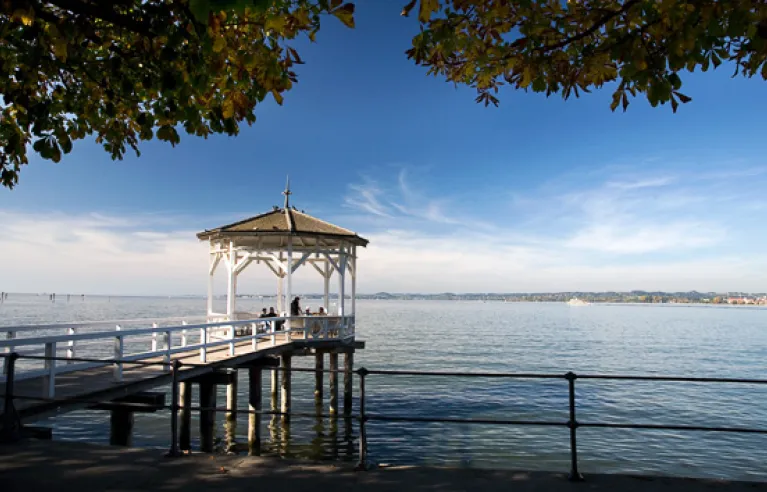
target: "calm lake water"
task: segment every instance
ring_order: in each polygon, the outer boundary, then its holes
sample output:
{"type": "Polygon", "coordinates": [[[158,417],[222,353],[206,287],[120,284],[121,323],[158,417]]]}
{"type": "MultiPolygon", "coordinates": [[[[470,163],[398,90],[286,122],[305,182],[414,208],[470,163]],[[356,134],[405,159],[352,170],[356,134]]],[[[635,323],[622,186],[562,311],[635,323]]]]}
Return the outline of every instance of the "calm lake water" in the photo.
{"type": "MultiPolygon", "coordinates": [[[[767,379],[767,309],[745,307],[665,305],[596,305],[572,308],[564,304],[415,301],[359,301],[357,331],[368,347],[355,355],[356,367],[445,371],[575,373],[730,377],[767,379]]],[[[373,462],[567,471],[569,464],[568,429],[553,427],[370,422],[368,429],[370,458],[373,462]]],[[[578,432],[581,471],[585,473],[618,472],[767,480],[767,435],[582,428],[578,432]]],[[[371,413],[384,415],[567,421],[567,383],[563,380],[458,379],[454,378],[369,376],[365,409],[371,413]]],[[[741,385],[579,380],[576,385],[579,422],[622,422],[767,428],[767,387],[741,385]]],[[[197,316],[205,310],[204,299],[73,297],[59,296],[55,305],[45,297],[12,295],[0,308],[0,325],[148,317],[197,316]]],[[[265,446],[270,453],[311,458],[356,460],[358,426],[312,418],[294,418],[289,433],[264,421],[265,446]]],[[[44,422],[54,427],[54,439],[108,443],[108,413],[83,411],[66,414],[44,422]]],[[[168,448],[168,413],[136,416],[134,445],[163,449],[168,448]]],[[[295,373],[292,411],[314,412],[313,374],[295,373]]],[[[239,416],[237,438],[246,443],[247,415],[239,416]]],[[[262,307],[258,300],[242,300],[237,307],[252,310],[262,307]]],[[[313,367],[313,358],[294,358],[295,366],[313,367]]],[[[240,404],[245,406],[245,378],[241,375],[240,404]]],[[[217,418],[219,437],[224,436],[223,418],[217,418]]]]}

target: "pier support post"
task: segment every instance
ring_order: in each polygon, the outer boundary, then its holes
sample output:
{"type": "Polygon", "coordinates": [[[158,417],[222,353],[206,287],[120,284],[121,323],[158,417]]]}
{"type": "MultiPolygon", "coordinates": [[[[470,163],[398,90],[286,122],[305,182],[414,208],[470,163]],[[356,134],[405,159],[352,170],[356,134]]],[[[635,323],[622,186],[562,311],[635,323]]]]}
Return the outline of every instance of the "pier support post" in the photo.
{"type": "Polygon", "coordinates": [[[132,446],[132,431],[134,423],[134,413],[130,410],[122,408],[118,408],[110,411],[110,445],[123,446],[132,446]]]}
{"type": "Polygon", "coordinates": [[[291,407],[291,376],[292,356],[289,354],[283,354],[280,360],[282,376],[281,395],[281,406],[282,420],[283,424],[288,424],[290,420],[289,414],[291,407]]]}
{"type": "Polygon", "coordinates": [[[337,415],[338,409],[338,352],[331,352],[329,355],[329,382],[330,400],[329,413],[334,416],[337,415]]]}
{"type": "Polygon", "coordinates": [[[249,367],[249,410],[248,443],[248,456],[259,456],[261,453],[261,416],[260,412],[262,407],[262,371],[261,367],[249,367]]]}
{"type": "Polygon", "coordinates": [[[192,399],[192,382],[180,382],[180,399],[181,403],[180,416],[179,443],[179,447],[182,452],[187,451],[187,452],[191,451],[191,413],[192,399]]]}
{"type": "Polygon", "coordinates": [[[324,354],[321,350],[317,350],[315,356],[315,388],[314,395],[316,404],[317,402],[321,406],[323,398],[324,372],[324,354]]]}
{"type": "Polygon", "coordinates": [[[226,401],[225,427],[226,437],[226,448],[227,452],[233,452],[236,442],[237,403],[238,383],[238,373],[237,369],[234,369],[231,381],[227,384],[226,401]]]}
{"type": "Polygon", "coordinates": [[[216,388],[212,382],[202,381],[199,384],[199,403],[201,408],[199,421],[200,427],[200,451],[209,453],[213,452],[214,447],[215,427],[216,388]]]}
{"type": "Polygon", "coordinates": [[[275,368],[271,372],[271,380],[270,395],[271,411],[276,412],[278,408],[279,384],[279,375],[280,371],[275,368]]]}
{"type": "Polygon", "coordinates": [[[352,415],[353,393],[353,387],[354,353],[350,351],[345,353],[344,362],[344,416],[348,417],[352,415]]]}

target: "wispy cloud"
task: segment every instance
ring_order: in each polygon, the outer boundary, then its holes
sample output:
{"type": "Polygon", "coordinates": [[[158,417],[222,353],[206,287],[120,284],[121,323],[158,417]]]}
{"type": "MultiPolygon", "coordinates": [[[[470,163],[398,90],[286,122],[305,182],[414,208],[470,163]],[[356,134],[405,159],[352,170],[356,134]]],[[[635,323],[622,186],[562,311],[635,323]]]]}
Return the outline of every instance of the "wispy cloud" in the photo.
{"type": "MultiPolygon", "coordinates": [[[[722,173],[714,179],[712,167],[693,175],[676,171],[670,166],[662,172],[645,171],[646,177],[625,167],[557,177],[531,188],[511,188],[508,194],[480,194],[468,201],[458,188],[438,188],[412,167],[387,175],[366,176],[349,185],[340,210],[337,203],[326,203],[321,218],[351,228],[371,240],[369,247],[358,252],[360,258],[358,291],[487,292],[574,290],[763,290],[767,272],[767,254],[761,250],[767,236],[764,226],[766,173],[746,176],[722,173]]],[[[242,218],[249,214],[221,213],[207,217],[189,217],[174,213],[130,214],[85,213],[76,215],[54,212],[39,215],[0,209],[3,233],[0,237],[0,290],[154,294],[205,293],[207,261],[206,246],[194,237],[198,231],[242,218]]],[[[242,292],[274,292],[275,277],[265,268],[250,267],[238,282],[242,292]]],[[[299,272],[295,289],[315,292],[322,289],[321,279],[309,269],[299,272]]],[[[218,292],[224,292],[223,276],[216,279],[218,292]]]]}

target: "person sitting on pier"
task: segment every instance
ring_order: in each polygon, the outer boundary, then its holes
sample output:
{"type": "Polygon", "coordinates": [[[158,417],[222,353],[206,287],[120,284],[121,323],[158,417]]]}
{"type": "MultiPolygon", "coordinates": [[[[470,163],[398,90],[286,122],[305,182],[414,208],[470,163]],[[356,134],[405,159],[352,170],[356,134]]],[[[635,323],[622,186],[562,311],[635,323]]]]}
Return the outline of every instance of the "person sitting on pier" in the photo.
{"type": "Polygon", "coordinates": [[[305,315],[309,316],[310,314],[311,316],[311,312],[310,307],[307,307],[305,311],[305,315]]]}
{"type": "Polygon", "coordinates": [[[291,302],[290,309],[290,316],[300,316],[301,314],[301,310],[299,300],[300,302],[300,297],[296,296],[294,300],[291,302]]]}
{"type": "Polygon", "coordinates": [[[318,315],[323,316],[327,314],[325,311],[324,307],[319,307],[318,315]]]}
{"type": "MultiPolygon", "coordinates": [[[[269,323],[267,322],[261,322],[263,323],[259,323],[259,327],[258,329],[259,333],[265,333],[268,329],[269,323]]],[[[266,308],[262,308],[262,310],[259,316],[259,318],[268,318],[269,316],[266,308]]]]}

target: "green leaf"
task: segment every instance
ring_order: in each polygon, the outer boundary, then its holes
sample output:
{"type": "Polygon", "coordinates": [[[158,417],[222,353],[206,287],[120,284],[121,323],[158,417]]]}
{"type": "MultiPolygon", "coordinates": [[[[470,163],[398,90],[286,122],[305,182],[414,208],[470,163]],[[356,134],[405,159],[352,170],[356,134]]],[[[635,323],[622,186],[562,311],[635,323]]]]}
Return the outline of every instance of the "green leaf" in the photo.
{"type": "Polygon", "coordinates": [[[680,89],[682,85],[682,82],[680,78],[677,73],[673,73],[668,76],[669,81],[672,85],[672,89],[676,90],[680,89]]]}
{"type": "Polygon", "coordinates": [[[37,140],[34,142],[33,147],[34,150],[42,155],[45,149],[46,145],[46,140],[42,138],[37,140]]]}

